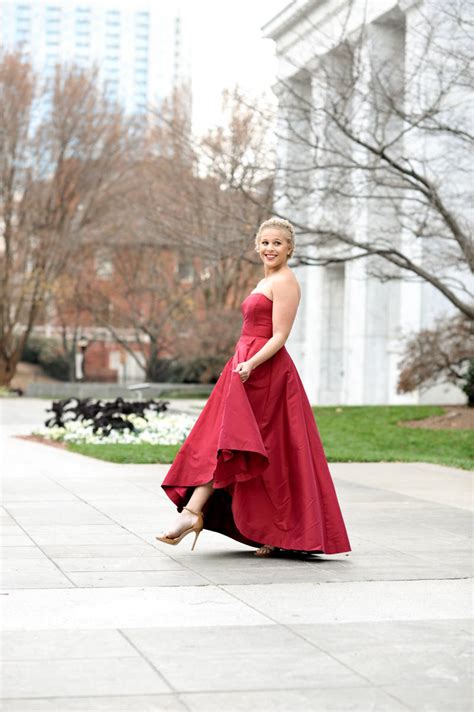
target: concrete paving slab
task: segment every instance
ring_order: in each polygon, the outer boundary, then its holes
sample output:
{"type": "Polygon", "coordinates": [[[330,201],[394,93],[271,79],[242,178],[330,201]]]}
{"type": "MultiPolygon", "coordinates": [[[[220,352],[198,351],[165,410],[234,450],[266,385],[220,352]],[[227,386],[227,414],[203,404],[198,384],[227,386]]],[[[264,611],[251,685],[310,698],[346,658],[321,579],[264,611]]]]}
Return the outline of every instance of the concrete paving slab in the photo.
{"type": "MultiPolygon", "coordinates": [[[[21,486],[20,488],[18,478],[9,476],[4,478],[2,482],[2,501],[7,505],[12,502],[50,501],[62,502],[75,500],[75,496],[56,483],[38,474],[38,476],[33,478],[27,478],[20,473],[21,479],[21,486]]],[[[32,460],[35,460],[35,453],[31,453],[32,460]]],[[[47,447],[38,445],[37,447],[47,447]]]]}
{"type": "Polygon", "coordinates": [[[132,587],[143,586],[152,587],[175,586],[204,586],[209,585],[209,581],[195,573],[188,570],[175,570],[167,571],[162,570],[158,571],[120,571],[88,572],[72,572],[67,575],[73,581],[75,585],[83,588],[94,587],[132,587]]]}
{"type": "Polygon", "coordinates": [[[383,687],[383,690],[401,700],[408,708],[414,712],[471,712],[474,707],[474,696],[472,684],[447,685],[443,683],[431,683],[423,685],[395,685],[383,687]]]}
{"type": "Polygon", "coordinates": [[[268,624],[268,618],[219,588],[210,586],[180,587],[102,588],[25,591],[5,591],[0,598],[0,618],[6,630],[70,629],[83,628],[105,629],[112,628],[157,626],[168,627],[213,625],[218,626],[268,624]]]}
{"type": "Polygon", "coordinates": [[[281,624],[338,622],[394,620],[456,619],[470,617],[472,610],[472,587],[469,580],[421,581],[360,582],[309,584],[286,584],[234,586],[226,586],[222,588],[244,603],[281,624]]]}
{"type": "Polygon", "coordinates": [[[180,701],[176,695],[162,694],[158,695],[142,695],[110,696],[90,697],[86,696],[74,697],[51,697],[43,699],[14,699],[2,700],[2,712],[142,712],[189,712],[190,708],[180,701]]]}
{"type": "Polygon", "coordinates": [[[0,541],[4,535],[10,536],[22,534],[24,533],[21,527],[14,521],[13,521],[6,524],[4,523],[0,525],[0,541]]]}
{"type": "Polygon", "coordinates": [[[0,584],[3,589],[39,589],[73,587],[74,583],[57,569],[52,571],[10,572],[6,573],[2,571],[0,577],[0,584]]]}
{"type": "Polygon", "coordinates": [[[408,644],[419,645],[444,645],[448,646],[468,643],[472,630],[472,620],[468,618],[446,620],[432,619],[422,620],[403,620],[370,622],[332,623],[306,624],[290,625],[291,629],[321,649],[335,654],[357,649],[362,639],[367,647],[374,645],[385,644],[389,647],[404,646],[408,644]]]}
{"type": "MultiPolygon", "coordinates": [[[[30,546],[0,546],[0,560],[15,559],[47,559],[45,553],[30,540],[30,546]]],[[[26,567],[29,564],[25,563],[26,567]]]]}
{"type": "Polygon", "coordinates": [[[378,686],[387,685],[410,685],[429,684],[434,681],[443,682],[448,685],[467,684],[472,673],[471,636],[465,629],[466,621],[425,621],[360,623],[354,624],[350,623],[327,625],[293,626],[293,630],[378,686]]]}
{"type": "Polygon", "coordinates": [[[338,689],[321,687],[314,689],[249,691],[182,694],[181,698],[191,712],[248,712],[252,710],[263,712],[307,712],[311,711],[328,712],[402,712],[410,709],[384,690],[372,688],[346,688],[338,689]]]}
{"type": "Polygon", "coordinates": [[[196,627],[189,629],[126,629],[122,632],[157,668],[172,687],[179,692],[221,690],[277,689],[315,687],[322,685],[326,687],[344,687],[367,686],[367,680],[282,626],[266,626],[240,627],[230,626],[224,630],[213,627],[196,627]]]}
{"type": "Polygon", "coordinates": [[[0,547],[21,546],[27,546],[33,543],[32,539],[25,533],[21,533],[9,534],[3,534],[0,540],[0,547]]]}
{"type": "Polygon", "coordinates": [[[62,571],[67,572],[95,572],[99,571],[110,572],[125,572],[168,571],[186,571],[180,563],[168,557],[159,556],[141,557],[89,557],[63,558],[57,559],[57,564],[62,571]]]}
{"type": "Polygon", "coordinates": [[[42,550],[50,557],[54,559],[69,558],[91,558],[95,557],[102,558],[145,557],[143,558],[156,557],[162,557],[166,556],[164,553],[146,542],[139,542],[135,544],[118,545],[99,544],[59,545],[42,545],[42,550]]]}
{"type": "Polygon", "coordinates": [[[331,471],[335,480],[346,481],[368,487],[374,487],[425,501],[472,511],[474,508],[472,474],[468,471],[440,466],[428,463],[400,463],[377,463],[375,467],[367,463],[350,463],[350,468],[344,463],[331,463],[331,471]]]}
{"type": "Polygon", "coordinates": [[[105,525],[30,525],[28,528],[28,533],[32,540],[40,545],[71,544],[100,544],[119,545],[136,544],[140,542],[135,535],[117,525],[103,524],[105,525]]]}
{"type": "Polygon", "coordinates": [[[15,521],[11,516],[9,513],[7,513],[3,507],[0,507],[0,522],[2,525],[11,524],[16,525],[15,521]]]}
{"type": "Polygon", "coordinates": [[[109,518],[86,503],[78,501],[64,502],[59,509],[56,504],[48,501],[44,502],[14,502],[9,504],[8,509],[10,514],[14,517],[16,521],[25,526],[37,524],[46,524],[50,525],[61,524],[67,525],[110,524],[109,518]]]}
{"type": "Polygon", "coordinates": [[[39,572],[58,572],[58,567],[50,560],[44,556],[41,558],[26,558],[22,557],[16,558],[5,558],[0,561],[0,573],[5,574],[17,573],[21,574],[39,572]]]}
{"type": "Polygon", "coordinates": [[[78,630],[47,630],[25,631],[4,631],[2,635],[1,658],[8,661],[33,660],[73,659],[88,658],[135,657],[140,655],[120,632],[115,630],[78,630]]]}
{"type": "Polygon", "coordinates": [[[172,692],[157,671],[141,658],[130,657],[100,659],[96,658],[81,658],[80,664],[75,660],[39,660],[2,663],[2,694],[6,697],[51,697],[65,695],[119,695],[167,692],[172,692]]]}

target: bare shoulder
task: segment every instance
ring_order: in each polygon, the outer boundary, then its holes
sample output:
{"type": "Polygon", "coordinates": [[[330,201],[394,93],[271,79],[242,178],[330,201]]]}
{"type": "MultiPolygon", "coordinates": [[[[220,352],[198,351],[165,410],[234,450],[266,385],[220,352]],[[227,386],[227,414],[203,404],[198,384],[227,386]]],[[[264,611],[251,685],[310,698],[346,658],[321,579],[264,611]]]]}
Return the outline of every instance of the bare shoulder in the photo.
{"type": "Polygon", "coordinates": [[[301,298],[301,289],[298,281],[295,275],[291,269],[288,269],[281,273],[272,276],[271,284],[270,284],[274,299],[275,296],[287,299],[295,299],[298,304],[301,298]]]}

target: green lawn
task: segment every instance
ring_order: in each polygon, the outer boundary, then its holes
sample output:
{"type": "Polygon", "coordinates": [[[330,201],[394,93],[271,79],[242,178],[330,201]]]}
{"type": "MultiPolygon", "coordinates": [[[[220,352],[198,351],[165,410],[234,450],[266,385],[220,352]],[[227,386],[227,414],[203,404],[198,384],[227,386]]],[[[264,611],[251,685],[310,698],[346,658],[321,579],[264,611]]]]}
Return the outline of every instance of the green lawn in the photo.
{"type": "Polygon", "coordinates": [[[172,462],[179,448],[179,445],[124,444],[83,444],[67,443],[67,449],[74,452],[99,459],[117,463],[134,464],[168,464],[172,462]]]}
{"type": "MultiPolygon", "coordinates": [[[[474,432],[469,430],[433,430],[408,428],[398,425],[398,421],[420,419],[443,413],[443,409],[437,406],[341,406],[337,407],[317,407],[313,408],[328,460],[332,462],[391,462],[395,461],[408,462],[421,461],[474,470],[474,432]]],[[[88,456],[119,463],[171,463],[180,446],[128,445],[78,445],[68,444],[68,449],[88,456]]]]}
{"type": "Polygon", "coordinates": [[[435,415],[440,415],[445,411],[439,406],[342,406],[338,407],[317,407],[313,409],[329,462],[395,462],[428,462],[471,470],[474,469],[474,430],[437,430],[408,428],[398,425],[398,421],[423,419],[435,415]]]}

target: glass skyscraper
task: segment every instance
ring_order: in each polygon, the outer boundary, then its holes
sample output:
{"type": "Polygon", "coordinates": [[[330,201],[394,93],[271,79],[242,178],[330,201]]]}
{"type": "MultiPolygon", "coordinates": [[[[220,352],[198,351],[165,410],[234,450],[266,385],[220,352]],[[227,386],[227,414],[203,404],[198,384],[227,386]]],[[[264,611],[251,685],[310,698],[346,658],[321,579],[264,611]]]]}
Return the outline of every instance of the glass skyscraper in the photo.
{"type": "Polygon", "coordinates": [[[128,112],[145,113],[148,107],[157,106],[179,85],[190,86],[190,65],[183,25],[178,3],[165,0],[23,0],[0,0],[0,41],[4,49],[21,48],[31,60],[36,70],[44,77],[52,76],[57,62],[72,62],[85,67],[96,65],[110,98],[120,101],[128,112]]]}

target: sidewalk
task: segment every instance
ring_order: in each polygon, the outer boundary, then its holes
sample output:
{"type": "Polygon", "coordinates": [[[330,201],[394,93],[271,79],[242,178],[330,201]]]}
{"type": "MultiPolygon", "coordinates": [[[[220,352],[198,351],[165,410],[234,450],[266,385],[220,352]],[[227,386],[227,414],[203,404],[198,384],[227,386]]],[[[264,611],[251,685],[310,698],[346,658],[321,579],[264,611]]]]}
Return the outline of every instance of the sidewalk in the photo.
{"type": "Polygon", "coordinates": [[[317,556],[308,561],[254,558],[252,549],[206,530],[191,554],[189,537],[177,548],[158,543],[153,537],[171,521],[175,511],[159,486],[168,466],[120,465],[106,463],[11,437],[41,424],[48,401],[0,400],[2,425],[1,448],[3,463],[2,557],[3,712],[131,711],[260,712],[404,710],[467,711],[472,707],[469,652],[472,509],[472,473],[426,464],[335,464],[331,468],[353,550],[349,555],[317,556]]]}

